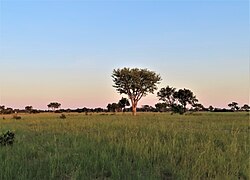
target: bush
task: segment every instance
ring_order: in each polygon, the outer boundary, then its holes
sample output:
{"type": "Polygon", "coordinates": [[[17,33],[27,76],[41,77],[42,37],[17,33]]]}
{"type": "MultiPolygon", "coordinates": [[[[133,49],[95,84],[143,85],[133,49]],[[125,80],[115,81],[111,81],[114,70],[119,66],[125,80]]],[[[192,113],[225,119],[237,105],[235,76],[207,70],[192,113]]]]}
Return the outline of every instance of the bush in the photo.
{"type": "Polygon", "coordinates": [[[185,114],[183,113],[185,113],[185,109],[180,105],[174,105],[176,104],[172,105],[172,107],[171,108],[173,113],[185,114]]]}
{"type": "Polygon", "coordinates": [[[14,114],[13,119],[20,120],[21,118],[21,116],[15,115],[14,114]]]}
{"type": "Polygon", "coordinates": [[[63,114],[60,114],[62,115],[58,118],[64,119],[67,117],[63,114]]]}
{"type": "Polygon", "coordinates": [[[0,145],[2,146],[13,145],[15,136],[14,132],[8,131],[6,133],[2,133],[2,135],[0,137],[0,145]]]}

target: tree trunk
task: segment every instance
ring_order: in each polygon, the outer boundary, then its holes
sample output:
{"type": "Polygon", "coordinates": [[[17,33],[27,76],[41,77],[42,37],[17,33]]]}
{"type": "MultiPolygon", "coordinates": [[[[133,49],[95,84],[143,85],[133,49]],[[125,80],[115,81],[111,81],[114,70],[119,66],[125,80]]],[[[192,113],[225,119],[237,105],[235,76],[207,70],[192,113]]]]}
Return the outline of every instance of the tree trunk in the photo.
{"type": "Polygon", "coordinates": [[[138,104],[134,103],[132,105],[132,112],[133,116],[136,116],[136,109],[137,105],[138,104]]]}

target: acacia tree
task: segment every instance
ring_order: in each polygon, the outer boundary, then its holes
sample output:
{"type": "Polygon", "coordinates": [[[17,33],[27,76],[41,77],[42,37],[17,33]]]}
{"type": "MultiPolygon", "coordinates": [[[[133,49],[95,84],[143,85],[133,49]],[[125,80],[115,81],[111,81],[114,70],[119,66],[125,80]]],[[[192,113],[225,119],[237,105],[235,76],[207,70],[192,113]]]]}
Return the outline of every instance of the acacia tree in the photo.
{"type": "Polygon", "coordinates": [[[61,104],[57,102],[52,102],[46,106],[48,106],[48,108],[50,108],[54,111],[56,109],[60,108],[61,104]]]}
{"type": "Polygon", "coordinates": [[[237,102],[231,102],[233,103],[229,103],[228,106],[232,109],[230,110],[237,111],[240,109],[237,102]]]}
{"type": "Polygon", "coordinates": [[[147,95],[149,93],[154,93],[154,90],[158,89],[157,88],[157,83],[158,85],[161,79],[159,75],[154,72],[147,69],[129,68],[124,67],[126,68],[120,69],[114,69],[112,75],[113,81],[115,85],[113,85],[120,94],[127,94],[129,99],[130,99],[132,107],[132,114],[136,116],[136,108],[139,101],[142,97],[147,95]]]}

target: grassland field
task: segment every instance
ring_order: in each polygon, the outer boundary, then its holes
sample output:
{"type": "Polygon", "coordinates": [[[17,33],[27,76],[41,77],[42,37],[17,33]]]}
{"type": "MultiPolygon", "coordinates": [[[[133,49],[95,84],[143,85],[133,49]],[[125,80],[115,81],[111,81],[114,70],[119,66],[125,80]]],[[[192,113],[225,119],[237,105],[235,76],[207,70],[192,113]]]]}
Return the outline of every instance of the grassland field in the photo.
{"type": "Polygon", "coordinates": [[[15,143],[11,146],[0,146],[0,179],[5,180],[56,179],[60,180],[67,179],[132,179],[212,179],[250,179],[250,134],[249,113],[245,112],[233,113],[208,113],[195,113],[187,115],[181,115],[165,113],[140,113],[134,117],[130,114],[110,114],[96,113],[89,115],[82,113],[65,113],[67,119],[59,119],[60,114],[53,113],[29,114],[18,114],[23,118],[19,120],[12,119],[12,115],[0,115],[0,133],[10,130],[15,132],[15,143]]]}

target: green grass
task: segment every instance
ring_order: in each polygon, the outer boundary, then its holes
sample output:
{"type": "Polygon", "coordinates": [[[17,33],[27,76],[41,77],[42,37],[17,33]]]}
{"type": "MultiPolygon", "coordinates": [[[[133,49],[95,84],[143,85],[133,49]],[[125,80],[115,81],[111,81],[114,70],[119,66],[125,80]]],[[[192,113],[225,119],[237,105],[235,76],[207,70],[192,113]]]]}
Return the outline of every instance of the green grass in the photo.
{"type": "Polygon", "coordinates": [[[5,116],[5,120],[1,119],[4,115],[0,115],[0,133],[11,129],[17,134],[13,147],[0,147],[0,179],[21,179],[25,180],[32,179],[135,179],[249,179],[250,142],[249,135],[250,128],[249,121],[249,114],[245,113],[195,113],[191,115],[172,115],[165,113],[142,113],[133,118],[130,114],[107,115],[97,114],[89,115],[73,114],[66,114],[67,119],[59,119],[60,114],[43,114],[29,115],[21,114],[22,120],[14,120],[9,116],[5,116]]]}

